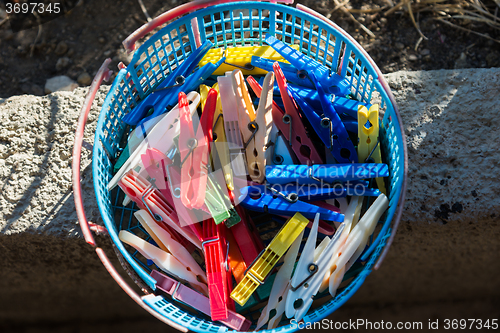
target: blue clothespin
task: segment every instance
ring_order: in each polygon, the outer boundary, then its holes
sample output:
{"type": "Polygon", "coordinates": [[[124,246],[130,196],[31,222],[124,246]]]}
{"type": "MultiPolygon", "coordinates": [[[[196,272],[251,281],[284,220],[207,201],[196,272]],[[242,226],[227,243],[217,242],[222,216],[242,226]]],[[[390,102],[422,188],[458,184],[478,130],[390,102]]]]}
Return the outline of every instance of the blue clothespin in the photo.
{"type": "Polygon", "coordinates": [[[311,184],[341,182],[362,180],[365,179],[389,176],[389,170],[387,164],[379,163],[353,163],[349,164],[334,164],[314,165],[310,166],[304,165],[284,165],[266,166],[266,179],[269,184],[286,184],[294,182],[306,185],[311,184]]]}
{"type": "Polygon", "coordinates": [[[278,191],[287,197],[298,198],[299,200],[314,201],[325,200],[335,198],[340,198],[348,196],[374,196],[378,197],[381,193],[377,188],[368,188],[369,182],[367,181],[348,181],[344,183],[340,182],[332,185],[326,183],[325,186],[318,186],[315,184],[312,186],[306,186],[295,183],[291,183],[283,185],[270,185],[274,192],[278,191]],[[311,199],[308,200],[309,196],[311,199]]]}
{"type": "MultiPolygon", "coordinates": [[[[313,89],[315,88],[313,83],[308,77],[307,73],[303,71],[298,70],[293,66],[289,64],[282,62],[278,62],[284,74],[286,79],[291,82],[295,83],[301,86],[313,89]]],[[[252,56],[251,64],[256,67],[261,68],[268,71],[273,71],[273,63],[277,61],[275,61],[263,58],[256,56],[252,56]]]]}
{"type": "Polygon", "coordinates": [[[337,96],[344,96],[350,93],[349,83],[339,75],[335,73],[330,74],[330,69],[317,61],[294,49],[280,41],[267,33],[265,41],[286,59],[293,66],[298,70],[306,73],[311,80],[313,74],[315,75],[328,92],[335,94],[337,96]]]}
{"type": "MultiPolygon", "coordinates": [[[[165,100],[165,92],[170,94],[173,90],[168,88],[184,86],[188,83],[188,78],[199,62],[213,45],[211,41],[206,41],[204,44],[195,50],[169,75],[160,83],[156,89],[143,100],[130,112],[124,117],[124,122],[130,125],[136,125],[140,123],[142,119],[146,116],[149,110],[154,107],[157,115],[162,114],[165,110],[163,109],[170,104],[161,103],[165,100]],[[155,109],[163,108],[161,111],[155,109]]],[[[211,73],[208,75],[203,71],[204,77],[203,81],[209,77],[211,73]]],[[[177,96],[180,89],[176,94],[172,93],[173,96],[177,96]]],[[[186,91],[182,90],[187,93],[193,89],[186,91]]],[[[211,69],[208,66],[205,70],[211,69]]],[[[168,102],[171,103],[170,99],[168,102]]]]}
{"type": "MultiPolygon", "coordinates": [[[[325,128],[329,131],[329,136],[320,135],[320,137],[325,144],[332,152],[338,163],[358,163],[358,158],[357,153],[353,143],[350,139],[346,129],[341,120],[338,114],[335,110],[324,89],[318,78],[313,73],[312,77],[317,89],[319,99],[321,103],[324,115],[319,124],[317,122],[315,128],[320,126],[325,128]]],[[[303,110],[303,112],[313,113],[316,114],[313,110],[303,110]]]]}
{"type": "Polygon", "coordinates": [[[195,71],[194,73],[187,77],[182,85],[176,86],[169,89],[164,88],[168,93],[166,94],[161,92],[164,96],[154,107],[153,114],[148,117],[143,119],[139,124],[139,125],[162,114],[167,111],[167,106],[173,106],[177,104],[177,97],[180,92],[188,93],[197,89],[206,79],[208,77],[212,74],[215,69],[222,64],[225,59],[225,57],[215,64],[209,63],[195,71]]]}
{"type": "Polygon", "coordinates": [[[300,200],[299,199],[310,201],[321,200],[329,190],[321,191],[317,191],[313,194],[300,192],[300,193],[285,191],[281,191],[269,186],[263,185],[256,185],[254,186],[248,186],[241,189],[239,199],[242,206],[250,210],[255,211],[266,212],[272,214],[284,216],[292,216],[298,212],[310,219],[314,218],[315,214],[320,212],[320,219],[327,221],[344,222],[344,215],[300,200]]]}

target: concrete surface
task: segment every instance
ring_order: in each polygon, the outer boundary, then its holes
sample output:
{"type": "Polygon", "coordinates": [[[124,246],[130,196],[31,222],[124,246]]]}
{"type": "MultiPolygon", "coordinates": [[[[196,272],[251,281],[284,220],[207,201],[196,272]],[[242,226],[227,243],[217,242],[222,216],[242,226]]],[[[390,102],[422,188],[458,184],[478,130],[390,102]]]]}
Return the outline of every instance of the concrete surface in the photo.
{"type": "MultiPolygon", "coordinates": [[[[392,248],[380,270],[372,273],[357,293],[330,318],[336,321],[363,318],[373,321],[420,321],[469,318],[500,318],[500,229],[498,221],[500,214],[500,201],[497,171],[500,159],[497,147],[500,137],[499,132],[500,68],[420,72],[399,72],[386,75],[400,108],[408,141],[409,159],[409,183],[403,218],[392,248]]],[[[71,188],[71,152],[75,125],[86,90],[78,89],[73,92],[59,92],[43,97],[19,96],[0,101],[0,275],[0,332],[134,332],[155,329],[167,332],[171,330],[143,311],[114,283],[91,248],[81,238],[74,209],[71,188]]],[[[94,198],[90,165],[90,152],[84,150],[82,160],[82,179],[88,219],[99,223],[99,214],[94,198]]],[[[92,142],[99,108],[108,88],[104,86],[99,93],[88,121],[85,140],[92,142]]],[[[107,238],[98,236],[98,242],[114,257],[107,238]]]]}

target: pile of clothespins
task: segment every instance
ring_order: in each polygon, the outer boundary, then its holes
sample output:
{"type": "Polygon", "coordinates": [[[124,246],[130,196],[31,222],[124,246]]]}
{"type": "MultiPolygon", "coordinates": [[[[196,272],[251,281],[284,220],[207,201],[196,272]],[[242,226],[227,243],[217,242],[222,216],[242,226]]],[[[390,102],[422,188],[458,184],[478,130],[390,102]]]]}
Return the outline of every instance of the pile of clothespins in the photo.
{"type": "Polygon", "coordinates": [[[333,297],[345,274],[361,255],[380,218],[388,206],[384,178],[389,176],[388,166],[382,162],[379,140],[378,106],[359,102],[350,97],[349,82],[323,65],[273,37],[268,35],[263,46],[215,48],[209,40],[197,48],[123,118],[132,130],[125,146],[114,167],[116,173],[109,184],[109,191],[118,185],[126,195],[123,205],[133,202],[140,208],[134,215],[150,238],[145,239],[123,229],[119,234],[120,239],[154,263],[151,275],[157,282],[156,290],[170,295],[176,304],[188,306],[233,329],[248,330],[253,321],[257,330],[268,322],[268,328],[276,328],[284,314],[299,321],[306,315],[316,295],[328,290],[333,297]],[[251,219],[257,213],[270,221],[286,217],[281,228],[266,247],[251,219]],[[247,303],[261,311],[259,319],[242,316],[247,303]]]}

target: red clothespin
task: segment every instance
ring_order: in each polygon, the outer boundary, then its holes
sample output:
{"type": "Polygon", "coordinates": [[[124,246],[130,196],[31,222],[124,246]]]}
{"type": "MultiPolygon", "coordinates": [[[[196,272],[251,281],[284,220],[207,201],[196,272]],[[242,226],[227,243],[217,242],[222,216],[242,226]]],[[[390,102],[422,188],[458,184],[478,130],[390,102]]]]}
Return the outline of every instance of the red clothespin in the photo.
{"type": "MultiPolygon", "coordinates": [[[[236,241],[244,260],[247,267],[249,267],[264,247],[261,240],[259,235],[260,244],[256,239],[254,233],[250,229],[249,218],[243,208],[239,205],[235,205],[235,208],[242,221],[239,223],[231,227],[229,230],[233,235],[236,241]],[[258,246],[262,244],[262,247],[258,246]]],[[[229,191],[230,200],[234,203],[234,195],[233,191],[229,191]]],[[[256,231],[254,225],[253,227],[253,231],[256,231]]]]}
{"type": "MultiPolygon", "coordinates": [[[[212,218],[203,222],[203,248],[205,256],[206,269],[209,293],[212,320],[224,320],[228,318],[228,304],[233,301],[229,298],[228,283],[227,275],[229,270],[228,257],[228,250],[224,232],[225,226],[222,224],[216,225],[212,218]]],[[[230,307],[235,306],[230,304],[230,307]]]]}
{"type": "Polygon", "coordinates": [[[179,187],[181,182],[181,175],[178,167],[173,165],[171,160],[166,155],[154,148],[150,148],[141,156],[144,167],[150,178],[155,179],[155,185],[165,198],[167,203],[174,209],[178,216],[181,227],[188,227],[198,238],[201,242],[202,236],[202,231],[200,222],[206,218],[198,218],[193,211],[185,207],[180,198],[180,191],[179,187]]]}
{"type": "Polygon", "coordinates": [[[275,122],[291,145],[299,160],[303,164],[311,165],[314,164],[322,164],[323,162],[310,138],[308,137],[296,104],[295,102],[288,92],[286,79],[280,67],[278,62],[274,62],[273,67],[277,82],[280,89],[280,93],[285,107],[286,114],[281,116],[277,113],[278,119],[274,118],[274,113],[273,116],[274,122],[275,122]],[[281,127],[278,125],[286,125],[281,127]],[[289,127],[286,129],[282,127],[289,127]]]}
{"type": "MultiPolygon", "coordinates": [[[[290,145],[301,163],[309,165],[316,164],[323,164],[323,161],[311,140],[307,134],[296,105],[293,99],[288,93],[286,80],[282,71],[278,64],[273,65],[276,81],[280,89],[283,102],[285,106],[286,113],[273,101],[272,111],[273,117],[273,121],[290,145]]],[[[256,95],[260,98],[262,89],[259,83],[250,75],[246,80],[256,95]]]]}
{"type": "Polygon", "coordinates": [[[179,93],[180,126],[179,145],[179,150],[181,158],[181,199],[185,206],[190,209],[198,209],[203,206],[205,198],[205,191],[207,184],[209,153],[210,149],[209,144],[212,140],[212,127],[217,98],[217,91],[212,88],[209,92],[205,106],[205,112],[203,112],[196,132],[195,132],[187,98],[184,92],[179,93]]]}
{"type": "MultiPolygon", "coordinates": [[[[175,280],[155,270],[153,270],[150,275],[157,281],[156,288],[172,296],[174,300],[178,301],[198,310],[207,315],[211,315],[211,308],[209,298],[195,291],[175,280]]],[[[251,322],[241,315],[232,310],[228,310],[228,318],[225,320],[220,320],[221,323],[232,329],[239,331],[248,331],[251,325],[251,322]]]]}

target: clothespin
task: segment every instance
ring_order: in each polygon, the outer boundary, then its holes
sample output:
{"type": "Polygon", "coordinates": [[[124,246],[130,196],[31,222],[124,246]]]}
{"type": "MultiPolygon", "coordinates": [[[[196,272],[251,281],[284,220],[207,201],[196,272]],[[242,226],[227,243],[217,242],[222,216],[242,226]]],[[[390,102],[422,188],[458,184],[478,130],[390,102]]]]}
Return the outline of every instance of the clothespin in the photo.
{"type": "MultiPolygon", "coordinates": [[[[327,92],[326,96],[333,104],[335,110],[341,117],[348,116],[356,120],[359,106],[365,106],[370,109],[371,104],[360,102],[356,100],[332,94],[327,92]]],[[[312,89],[308,88],[292,83],[288,84],[289,89],[291,87],[299,98],[293,98],[297,100],[303,100],[317,112],[323,109],[316,88],[311,80],[308,80],[312,86],[312,89]]],[[[279,97],[280,93],[279,86],[275,82],[274,89],[274,96],[280,106],[279,100],[280,101],[279,97]]],[[[258,81],[261,85],[263,80],[262,79],[258,81]]]]}
{"type": "Polygon", "coordinates": [[[269,184],[285,184],[293,182],[297,182],[304,185],[309,184],[315,184],[322,183],[324,184],[336,182],[357,181],[370,178],[385,177],[389,177],[389,170],[387,164],[377,163],[352,163],[348,164],[334,164],[314,165],[310,166],[304,165],[284,165],[266,166],[266,179],[269,184]]]}
{"type": "MultiPolygon", "coordinates": [[[[368,162],[372,161],[376,163],[382,163],[379,134],[379,111],[378,104],[374,104],[368,109],[363,106],[359,106],[358,117],[358,134],[359,138],[358,147],[358,159],[363,162],[368,162]]],[[[386,192],[385,184],[383,178],[376,178],[377,185],[381,191],[385,194],[386,192]]]]}
{"type": "MultiPolygon", "coordinates": [[[[289,109],[286,114],[273,100],[272,114],[273,112],[273,120],[275,124],[281,132],[292,148],[300,162],[306,164],[310,164],[315,163],[322,164],[323,162],[314,145],[308,136],[302,123],[296,107],[288,94],[284,97],[288,100],[289,109]]],[[[247,81],[254,92],[260,99],[261,96],[262,88],[254,78],[250,76],[247,77],[247,81]]],[[[282,74],[282,73],[275,71],[276,81],[281,82],[280,84],[286,85],[286,82],[282,74]]]]}
{"type": "Polygon", "coordinates": [[[224,233],[225,225],[216,225],[212,219],[203,222],[203,250],[204,250],[210,302],[211,311],[210,313],[212,320],[226,320],[228,317],[228,305],[231,301],[228,297],[228,289],[232,287],[227,284],[227,274],[229,270],[228,257],[228,250],[224,233]]]}
{"type": "Polygon", "coordinates": [[[234,187],[234,176],[246,178],[247,173],[244,160],[243,151],[244,148],[241,136],[238,116],[238,112],[235,112],[238,108],[237,98],[233,86],[232,75],[231,71],[224,76],[219,76],[217,79],[220,93],[222,97],[221,101],[224,120],[224,128],[230,156],[231,164],[222,166],[223,168],[226,181],[231,178],[231,180],[228,187],[234,187]]]}
{"type": "MultiPolygon", "coordinates": [[[[266,149],[266,164],[271,165],[294,164],[294,159],[288,148],[289,146],[278,132],[277,125],[282,130],[286,129],[286,124],[279,122],[273,124],[269,137],[269,141],[266,147],[272,149],[266,149]]],[[[262,87],[252,76],[248,76],[247,81],[254,92],[259,98],[262,94],[262,87]]],[[[284,114],[284,112],[273,99],[272,106],[273,121],[284,114]]],[[[291,132],[287,129],[289,134],[291,132]]],[[[276,81],[274,85],[277,85],[276,81]]]]}
{"type": "MultiPolygon", "coordinates": [[[[179,151],[181,158],[181,200],[187,208],[194,209],[198,209],[203,206],[205,199],[205,190],[207,185],[209,144],[212,136],[213,112],[203,112],[196,133],[193,127],[192,117],[189,111],[188,102],[185,94],[180,91],[179,96],[180,122],[179,151]]],[[[214,100],[212,97],[210,104],[205,105],[205,109],[209,108],[215,110],[216,96],[214,100]]]]}
{"type": "MultiPolygon", "coordinates": [[[[272,61],[284,61],[283,57],[271,47],[262,45],[264,46],[243,46],[223,48],[211,48],[199,63],[200,68],[208,63],[215,63],[220,61],[225,56],[225,61],[214,71],[213,75],[223,75],[228,71],[232,71],[236,69],[240,69],[244,75],[254,74],[252,75],[265,75],[268,70],[259,68],[253,65],[252,61],[253,55],[265,59],[269,59],[272,61]]],[[[293,48],[298,49],[298,45],[294,45],[293,48]]]]}
{"type": "MultiPolygon", "coordinates": [[[[214,144],[217,154],[220,165],[214,166],[215,170],[222,168],[224,175],[225,182],[229,190],[234,190],[233,180],[232,177],[231,162],[226,135],[224,127],[224,122],[221,97],[220,93],[218,95],[216,108],[214,116],[213,131],[213,140],[214,144]]],[[[219,87],[217,82],[213,87],[219,93],[219,87]]]]}
{"type": "Polygon", "coordinates": [[[322,164],[323,160],[318,153],[315,146],[311,140],[307,135],[305,128],[302,122],[295,102],[289,94],[287,87],[287,83],[279,65],[276,61],[273,66],[277,81],[285,108],[286,113],[282,117],[277,113],[272,114],[275,122],[289,142],[301,163],[306,165],[317,164],[322,164]],[[280,128],[280,124],[284,124],[288,125],[288,138],[286,129],[281,126],[280,128]],[[276,115],[278,119],[274,118],[276,115]]]}
{"type": "Polygon", "coordinates": [[[272,329],[276,327],[285,311],[286,298],[288,294],[292,273],[302,240],[304,231],[299,235],[288,250],[284,258],[284,263],[279,269],[274,280],[267,304],[263,309],[256,325],[256,330],[259,330],[269,319],[268,329],[272,329]],[[275,312],[273,317],[269,320],[270,313],[273,309],[275,312]]]}
{"type": "Polygon", "coordinates": [[[292,278],[286,301],[286,316],[289,318],[294,317],[299,322],[307,312],[312,304],[314,295],[318,292],[323,276],[328,268],[328,262],[333,253],[334,246],[339,236],[342,232],[344,225],[342,224],[331,240],[321,243],[322,250],[318,251],[315,257],[315,252],[319,221],[320,215],[316,214],[313,225],[292,278]]]}
{"type": "Polygon", "coordinates": [[[265,148],[272,126],[272,90],[274,82],[274,73],[270,72],[266,75],[263,90],[263,94],[256,112],[254,108],[241,70],[235,70],[232,75],[235,94],[237,96],[239,116],[239,126],[244,142],[244,147],[246,151],[247,164],[250,177],[253,181],[260,183],[264,180],[265,174],[265,148]]]}
{"type": "Polygon", "coordinates": [[[336,259],[333,263],[335,268],[329,278],[329,291],[332,296],[335,296],[337,287],[340,284],[339,279],[339,275],[343,275],[344,267],[350,259],[352,259],[354,254],[361,245],[364,249],[369,236],[373,233],[378,221],[389,205],[389,201],[386,196],[382,193],[373,203],[360,220],[354,227],[349,234],[336,259]]]}
{"type": "Polygon", "coordinates": [[[336,269],[335,263],[340,255],[343,247],[352,229],[358,222],[364,198],[353,196],[345,213],[345,218],[344,223],[345,227],[340,235],[328,264],[328,268],[323,277],[323,280],[318,291],[323,292],[328,287],[330,278],[335,280],[334,284],[337,285],[334,287],[335,291],[342,281],[346,270],[345,266],[341,268],[332,276],[333,271],[336,269]]]}
{"type": "Polygon", "coordinates": [[[308,223],[308,219],[299,213],[296,213],[284,226],[253,264],[246,273],[244,278],[236,287],[231,294],[231,298],[239,304],[243,306],[260,284],[263,284],[266,278],[279,260],[292,244],[295,240],[302,232],[308,223]]]}
{"type": "Polygon", "coordinates": [[[210,144],[213,139],[213,119],[216,108],[218,92],[214,89],[211,89],[208,94],[204,110],[200,119],[200,123],[195,136],[192,121],[189,115],[184,93],[179,93],[179,105],[181,105],[181,131],[179,139],[179,149],[181,157],[181,198],[186,207],[191,209],[196,208],[200,208],[206,203],[217,225],[226,219],[232,219],[231,223],[235,223],[239,222],[239,218],[234,211],[226,207],[226,203],[220,193],[222,189],[218,182],[212,181],[212,174],[209,175],[209,166],[208,155],[210,152],[210,144]]]}
{"type": "MultiPolygon", "coordinates": [[[[214,113],[213,132],[213,141],[216,152],[219,159],[220,165],[214,166],[215,171],[219,168],[225,168],[228,169],[223,172],[228,175],[224,177],[227,185],[230,190],[234,189],[232,178],[229,174],[231,174],[229,150],[228,150],[224,128],[223,116],[221,99],[219,91],[218,83],[215,83],[212,88],[216,90],[218,94],[217,99],[216,108],[214,113]]],[[[200,86],[200,91],[202,107],[204,108],[204,103],[208,96],[208,93],[210,89],[207,85],[200,86]]],[[[213,163],[217,163],[215,157],[213,163]]]]}
{"type": "Polygon", "coordinates": [[[317,90],[324,114],[324,117],[321,121],[321,125],[329,129],[331,143],[327,145],[331,150],[334,156],[339,163],[357,163],[358,159],[354,145],[350,139],[344,126],[339,116],[335,110],[331,102],[328,98],[324,89],[315,74],[312,77],[317,89],[317,90]]]}
{"type": "MultiPolygon", "coordinates": [[[[142,170],[144,166],[142,164],[141,155],[145,153],[148,148],[155,148],[161,152],[165,153],[171,150],[174,146],[174,137],[178,136],[180,132],[179,111],[179,105],[176,105],[171,111],[165,114],[161,120],[157,122],[155,126],[151,129],[145,138],[130,156],[117,173],[113,176],[108,185],[108,190],[112,190],[117,184],[120,178],[122,178],[127,171],[138,168],[142,170]]],[[[189,114],[193,116],[200,102],[200,95],[195,92],[190,92],[187,96],[189,103],[189,114]]],[[[136,132],[143,128],[142,125],[136,128],[136,132]]]]}
{"type": "MultiPolygon", "coordinates": [[[[163,90],[163,92],[173,92],[172,88],[179,87],[187,82],[187,77],[191,77],[190,81],[196,78],[190,75],[200,60],[210,49],[213,45],[213,43],[207,40],[203,45],[192,52],[183,62],[179,64],[177,68],[160,83],[152,93],[147,96],[132,110],[128,114],[124,116],[123,121],[130,125],[137,125],[145,118],[149,110],[154,107],[155,109],[154,115],[156,116],[161,114],[166,111],[165,108],[170,103],[170,99],[167,101],[164,93],[156,92],[156,90],[170,88],[170,90],[163,90]],[[156,110],[162,108],[162,110],[156,110]]],[[[204,76],[213,68],[211,67],[207,67],[202,71],[198,71],[199,77],[204,76]]],[[[188,92],[194,90],[193,88],[188,90],[182,90],[188,92]]],[[[173,96],[177,97],[177,93],[173,96]]]]}
{"type": "Polygon", "coordinates": [[[178,216],[174,210],[166,201],[164,197],[160,194],[158,190],[153,187],[152,184],[142,177],[134,170],[131,170],[120,179],[119,184],[120,187],[125,193],[129,197],[142,209],[146,209],[157,222],[163,222],[172,228],[195,246],[201,249],[201,243],[197,236],[188,228],[181,226],[178,220],[178,216]]]}
{"type": "Polygon", "coordinates": [[[194,259],[191,254],[166,231],[158,225],[158,224],[149,214],[146,210],[139,210],[134,213],[134,215],[152,238],[153,238],[156,243],[162,250],[171,254],[190,271],[194,273],[199,281],[207,283],[206,275],[199,265],[194,259]]]}
{"type": "Polygon", "coordinates": [[[179,218],[180,225],[183,227],[188,226],[197,237],[201,240],[202,234],[201,227],[199,223],[209,217],[208,216],[204,217],[203,216],[197,217],[194,211],[186,208],[180,198],[180,191],[181,177],[179,168],[172,164],[172,160],[156,149],[148,149],[142,157],[143,164],[146,171],[151,179],[155,179],[155,186],[162,194],[166,200],[167,204],[175,210],[179,218]]]}
{"type": "Polygon", "coordinates": [[[152,260],[160,269],[182,280],[186,281],[197,290],[205,295],[208,295],[208,289],[206,285],[198,281],[196,275],[192,272],[183,264],[177,260],[174,256],[147,242],[141,238],[125,230],[121,230],[119,233],[119,237],[121,241],[133,247],[138,251],[146,258],[152,260]]]}
{"type": "Polygon", "coordinates": [[[287,80],[291,82],[295,83],[300,86],[309,88],[314,89],[314,85],[308,77],[307,73],[298,70],[293,66],[289,64],[282,62],[265,59],[257,56],[252,56],[251,63],[254,67],[260,68],[267,71],[273,71],[273,66],[274,62],[278,62],[287,80]]]}
{"type": "MultiPolygon", "coordinates": [[[[209,298],[183,285],[171,278],[155,270],[152,270],[151,277],[156,280],[156,288],[172,296],[173,299],[179,302],[210,316],[211,312],[210,302],[209,298]]],[[[243,316],[234,311],[228,310],[228,318],[224,320],[220,320],[221,323],[232,329],[239,331],[248,331],[251,325],[251,321],[248,320],[243,316]]]]}
{"type": "Polygon", "coordinates": [[[267,33],[265,41],[285,58],[293,66],[298,70],[308,75],[312,80],[312,75],[314,74],[327,91],[336,95],[343,96],[348,95],[350,92],[349,82],[341,77],[341,76],[335,73],[330,74],[331,70],[317,61],[294,49],[280,41],[267,33]]]}
{"type": "Polygon", "coordinates": [[[248,210],[266,212],[272,214],[286,216],[292,216],[295,212],[299,212],[307,218],[314,218],[316,213],[321,213],[321,220],[343,222],[344,216],[334,211],[328,210],[306,202],[304,201],[309,201],[320,200],[326,197],[331,197],[335,196],[335,190],[332,188],[321,188],[313,193],[307,193],[304,191],[287,191],[286,187],[279,190],[269,186],[263,185],[247,186],[241,190],[240,204],[248,210]]]}

